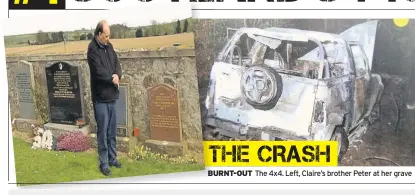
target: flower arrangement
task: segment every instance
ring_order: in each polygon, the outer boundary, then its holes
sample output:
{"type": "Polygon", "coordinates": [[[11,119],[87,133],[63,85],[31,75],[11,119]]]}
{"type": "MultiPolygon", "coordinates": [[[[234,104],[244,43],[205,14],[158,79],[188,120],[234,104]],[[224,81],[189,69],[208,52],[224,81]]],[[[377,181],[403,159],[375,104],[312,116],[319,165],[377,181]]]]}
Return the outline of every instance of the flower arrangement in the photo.
{"type": "Polygon", "coordinates": [[[63,136],[58,137],[57,141],[56,150],[59,151],[63,150],[75,152],[80,152],[88,150],[91,146],[89,137],[85,135],[80,131],[75,131],[63,136]]]}

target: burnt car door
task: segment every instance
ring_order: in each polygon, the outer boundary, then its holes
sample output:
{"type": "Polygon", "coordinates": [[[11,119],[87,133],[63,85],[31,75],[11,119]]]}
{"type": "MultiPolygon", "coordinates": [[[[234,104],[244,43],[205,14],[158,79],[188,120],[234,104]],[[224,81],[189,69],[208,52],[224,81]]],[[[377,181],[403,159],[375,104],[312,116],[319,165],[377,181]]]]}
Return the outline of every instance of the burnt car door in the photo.
{"type": "Polygon", "coordinates": [[[365,107],[368,93],[367,94],[370,78],[368,60],[366,56],[363,48],[361,44],[357,42],[349,42],[348,44],[351,52],[353,68],[355,77],[354,82],[354,94],[353,101],[354,99],[353,112],[353,119],[352,124],[354,125],[358,123],[368,108],[365,107]]]}
{"type": "Polygon", "coordinates": [[[350,51],[349,58],[354,72],[353,85],[354,93],[353,100],[354,104],[353,104],[351,112],[352,116],[352,122],[351,126],[357,125],[361,120],[365,113],[368,108],[367,104],[365,102],[368,97],[368,89],[369,83],[371,76],[371,72],[373,57],[374,48],[378,23],[378,21],[374,20],[353,26],[340,34],[348,43],[348,46],[350,51]]]}

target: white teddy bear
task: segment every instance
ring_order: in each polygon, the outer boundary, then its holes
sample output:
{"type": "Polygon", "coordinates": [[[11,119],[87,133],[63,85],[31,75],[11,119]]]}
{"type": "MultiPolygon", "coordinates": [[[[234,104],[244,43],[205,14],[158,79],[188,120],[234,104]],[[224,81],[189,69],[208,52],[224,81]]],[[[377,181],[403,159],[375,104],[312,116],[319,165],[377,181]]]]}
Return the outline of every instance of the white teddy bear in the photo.
{"type": "Polygon", "coordinates": [[[46,149],[50,150],[52,149],[53,139],[52,133],[50,130],[46,130],[46,132],[43,128],[39,127],[36,127],[36,126],[32,124],[31,127],[35,129],[34,133],[35,135],[33,144],[31,148],[34,149],[46,149]]]}
{"type": "Polygon", "coordinates": [[[40,136],[36,136],[35,135],[33,144],[31,148],[34,149],[40,149],[41,147],[41,141],[42,141],[40,136]]]}
{"type": "Polygon", "coordinates": [[[47,131],[44,131],[42,138],[42,142],[41,146],[43,150],[44,149],[52,150],[52,146],[53,142],[52,133],[50,130],[45,130],[47,131]]]}

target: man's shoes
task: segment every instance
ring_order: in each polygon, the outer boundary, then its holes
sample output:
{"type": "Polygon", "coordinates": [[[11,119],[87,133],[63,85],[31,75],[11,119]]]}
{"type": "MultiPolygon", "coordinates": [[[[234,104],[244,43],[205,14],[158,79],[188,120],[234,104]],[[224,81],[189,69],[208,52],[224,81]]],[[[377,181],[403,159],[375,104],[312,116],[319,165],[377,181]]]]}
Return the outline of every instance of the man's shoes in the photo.
{"type": "Polygon", "coordinates": [[[100,168],[100,171],[106,176],[112,175],[111,174],[111,172],[109,168],[100,168]]]}
{"type": "Polygon", "coordinates": [[[113,162],[115,163],[110,163],[110,166],[115,166],[117,168],[122,168],[122,164],[117,161],[113,162]]]}

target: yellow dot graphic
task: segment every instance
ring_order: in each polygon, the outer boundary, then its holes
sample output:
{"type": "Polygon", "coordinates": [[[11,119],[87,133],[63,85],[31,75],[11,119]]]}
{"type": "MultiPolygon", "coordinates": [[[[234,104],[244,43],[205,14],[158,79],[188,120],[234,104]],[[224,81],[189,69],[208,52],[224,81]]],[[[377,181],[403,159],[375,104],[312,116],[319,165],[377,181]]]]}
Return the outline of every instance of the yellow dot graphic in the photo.
{"type": "Polygon", "coordinates": [[[404,27],[409,23],[409,19],[394,19],[394,24],[399,27],[404,27]]]}

